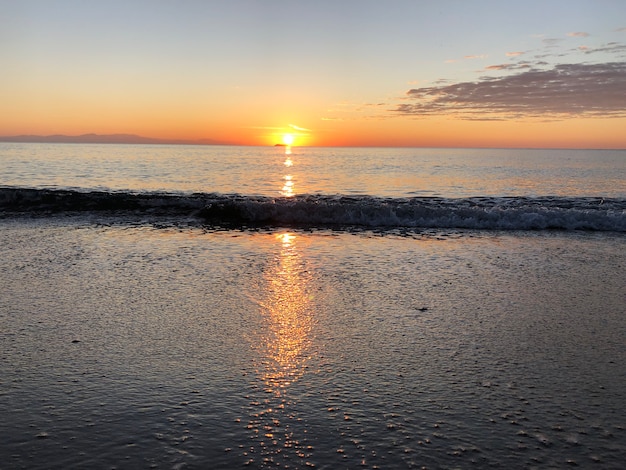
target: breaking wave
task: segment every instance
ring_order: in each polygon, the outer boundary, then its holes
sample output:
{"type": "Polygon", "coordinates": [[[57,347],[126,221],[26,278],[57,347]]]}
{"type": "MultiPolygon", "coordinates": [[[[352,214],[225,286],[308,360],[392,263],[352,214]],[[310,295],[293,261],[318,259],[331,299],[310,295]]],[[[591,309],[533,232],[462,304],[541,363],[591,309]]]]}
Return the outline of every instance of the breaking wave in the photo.
{"type": "Polygon", "coordinates": [[[539,230],[552,229],[626,232],[626,199],[590,197],[480,197],[458,198],[426,197],[402,198],[385,198],[369,196],[324,195],[302,195],[278,198],[232,194],[199,193],[189,194],[114,192],[17,188],[0,188],[0,214],[49,214],[67,212],[89,212],[114,214],[129,218],[141,215],[169,216],[195,220],[203,224],[227,226],[363,227],[372,228],[447,228],[493,230],[539,230]]]}

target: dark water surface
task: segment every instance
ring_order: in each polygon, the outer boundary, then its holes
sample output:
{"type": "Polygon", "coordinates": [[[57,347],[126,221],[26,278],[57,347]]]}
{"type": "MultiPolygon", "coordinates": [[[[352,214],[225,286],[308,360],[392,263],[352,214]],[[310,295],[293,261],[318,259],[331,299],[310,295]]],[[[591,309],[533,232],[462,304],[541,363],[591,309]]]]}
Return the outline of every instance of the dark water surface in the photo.
{"type": "Polygon", "coordinates": [[[2,468],[42,469],[47,468],[422,468],[621,468],[626,460],[626,324],[624,286],[626,239],[620,233],[435,231],[398,236],[391,233],[315,231],[212,231],[206,228],[94,221],[81,217],[3,219],[0,223],[0,452],[2,468]]]}

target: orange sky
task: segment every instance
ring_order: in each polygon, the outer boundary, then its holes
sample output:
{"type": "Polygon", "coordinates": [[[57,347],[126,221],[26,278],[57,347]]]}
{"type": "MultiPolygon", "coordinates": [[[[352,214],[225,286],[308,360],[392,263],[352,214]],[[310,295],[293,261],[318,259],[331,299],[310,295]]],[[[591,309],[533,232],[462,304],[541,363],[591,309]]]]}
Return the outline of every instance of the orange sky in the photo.
{"type": "Polygon", "coordinates": [[[382,146],[626,148],[626,22],[626,4],[576,0],[567,3],[532,1],[523,5],[487,1],[473,7],[447,0],[431,5],[399,0],[387,5],[357,2],[333,3],[277,2],[260,7],[259,3],[241,0],[220,4],[161,5],[145,10],[141,1],[80,5],[64,1],[49,3],[29,0],[2,6],[0,52],[4,68],[0,80],[0,135],[105,134],[125,133],[167,139],[212,139],[218,142],[248,145],[271,145],[282,142],[282,134],[293,133],[296,145],[347,146],[382,146]]]}

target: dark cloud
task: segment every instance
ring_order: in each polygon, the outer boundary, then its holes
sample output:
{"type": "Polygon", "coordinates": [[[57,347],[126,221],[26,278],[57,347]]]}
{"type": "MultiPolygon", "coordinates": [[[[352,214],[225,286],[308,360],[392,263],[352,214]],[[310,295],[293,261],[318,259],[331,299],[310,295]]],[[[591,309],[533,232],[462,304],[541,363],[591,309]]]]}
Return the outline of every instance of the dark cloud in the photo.
{"type": "Polygon", "coordinates": [[[542,44],[543,42],[544,46],[549,48],[557,46],[562,40],[563,39],[557,38],[546,38],[542,39],[542,44]]]}
{"type": "Polygon", "coordinates": [[[502,64],[492,65],[485,67],[485,70],[493,71],[494,70],[512,70],[527,69],[531,67],[529,63],[523,62],[518,63],[508,63],[502,64]]]}
{"type": "Polygon", "coordinates": [[[585,52],[585,54],[604,53],[620,54],[626,53],[626,44],[615,42],[610,42],[598,47],[594,48],[585,46],[582,45],[583,49],[579,48],[585,52]]]}
{"type": "Polygon", "coordinates": [[[600,64],[562,64],[548,70],[541,70],[533,68],[505,77],[484,77],[476,82],[463,82],[446,85],[410,89],[407,93],[408,103],[401,104],[394,110],[397,114],[418,116],[441,115],[451,115],[462,119],[485,120],[533,117],[564,119],[570,117],[626,117],[626,61],[600,64]]]}

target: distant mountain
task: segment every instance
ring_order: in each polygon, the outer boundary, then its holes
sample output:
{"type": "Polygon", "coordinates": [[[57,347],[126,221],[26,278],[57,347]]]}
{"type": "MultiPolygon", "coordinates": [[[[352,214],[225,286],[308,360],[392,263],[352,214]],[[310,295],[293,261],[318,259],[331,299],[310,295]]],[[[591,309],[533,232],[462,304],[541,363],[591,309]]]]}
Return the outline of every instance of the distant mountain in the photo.
{"type": "Polygon", "coordinates": [[[0,136],[0,142],[39,143],[83,143],[106,144],[161,144],[194,145],[226,145],[226,142],[221,142],[211,139],[188,140],[182,139],[162,139],[146,137],[130,134],[116,134],[100,135],[91,133],[76,136],[60,135],[50,135],[46,136],[32,135],[6,136],[0,136]]]}

